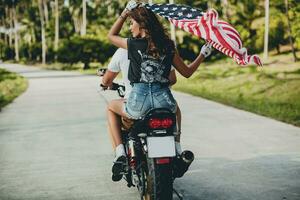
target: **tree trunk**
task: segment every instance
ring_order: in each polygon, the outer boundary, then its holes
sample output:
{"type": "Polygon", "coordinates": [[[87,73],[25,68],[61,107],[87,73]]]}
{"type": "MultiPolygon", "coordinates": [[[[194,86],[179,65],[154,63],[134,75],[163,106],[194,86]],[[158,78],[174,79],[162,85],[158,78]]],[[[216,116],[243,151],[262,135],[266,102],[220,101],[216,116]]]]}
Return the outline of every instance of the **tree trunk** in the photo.
{"type": "Polygon", "coordinates": [[[293,55],[294,61],[295,63],[298,59],[296,55],[296,53],[293,43],[293,41],[291,29],[290,19],[288,13],[289,6],[288,1],[289,0],[285,0],[286,11],[286,15],[288,23],[288,29],[289,39],[293,55]]]}
{"type": "MultiPolygon", "coordinates": [[[[1,21],[3,22],[1,22],[3,27],[5,28],[6,27],[5,24],[5,19],[3,15],[1,21]]],[[[6,38],[5,39],[6,34],[4,30],[3,35],[3,39],[4,43],[7,41],[5,40],[6,38]]],[[[2,36],[2,34],[0,35],[2,36]]],[[[2,39],[2,37],[0,38],[2,39]]]]}
{"type": "Polygon", "coordinates": [[[82,24],[81,25],[82,22],[80,18],[81,17],[79,17],[75,15],[75,16],[72,17],[73,19],[75,31],[76,33],[80,33],[81,32],[81,28],[82,24]]]}
{"type": "Polygon", "coordinates": [[[278,45],[280,44],[276,45],[277,54],[280,54],[280,45],[278,45]]]}
{"type": "Polygon", "coordinates": [[[55,35],[54,46],[54,50],[56,51],[58,50],[59,34],[59,13],[58,0],[55,0],[55,35]]]}
{"type": "Polygon", "coordinates": [[[43,9],[43,4],[42,0],[38,0],[39,8],[40,18],[41,22],[41,26],[42,42],[42,63],[45,64],[46,62],[46,47],[47,49],[46,45],[45,30],[44,14],[43,9]]]}
{"type": "Polygon", "coordinates": [[[9,41],[8,34],[5,33],[4,36],[4,40],[6,45],[8,46],[9,45],[9,41]]]}
{"type": "Polygon", "coordinates": [[[267,60],[268,58],[268,45],[269,29],[269,0],[265,0],[265,26],[264,41],[264,59],[267,60]]]}
{"type": "Polygon", "coordinates": [[[75,8],[73,7],[72,9],[72,6],[69,10],[69,11],[71,14],[73,21],[75,32],[75,33],[79,33],[80,35],[81,29],[82,21],[80,17],[80,9],[75,8]]]}
{"type": "Polygon", "coordinates": [[[13,37],[12,33],[13,27],[13,23],[12,12],[10,8],[8,8],[8,10],[9,16],[8,14],[9,18],[9,47],[10,47],[14,46],[12,45],[13,41],[13,37]]]}
{"type": "MultiPolygon", "coordinates": [[[[7,20],[8,19],[6,19],[8,15],[7,14],[7,8],[5,8],[5,14],[2,19],[3,19],[3,25],[5,28],[6,30],[7,20]]],[[[9,45],[8,40],[8,36],[6,31],[5,29],[4,36],[4,41],[6,45],[9,45]]]]}
{"type": "Polygon", "coordinates": [[[84,64],[83,70],[86,70],[90,68],[89,65],[88,61],[87,63],[86,61],[84,64]]]}
{"type": "Polygon", "coordinates": [[[42,0],[43,2],[43,8],[45,19],[45,23],[48,28],[49,22],[49,15],[47,3],[47,0],[42,0]]]}
{"type": "Polygon", "coordinates": [[[15,40],[14,38],[15,48],[15,59],[18,63],[19,59],[19,47],[18,40],[19,42],[18,33],[18,23],[17,19],[16,6],[14,5],[12,9],[13,16],[14,26],[14,32],[15,40]]]}
{"type": "Polygon", "coordinates": [[[86,0],[82,0],[82,19],[81,34],[82,36],[86,35],[86,27],[87,23],[86,18],[86,0]]]}

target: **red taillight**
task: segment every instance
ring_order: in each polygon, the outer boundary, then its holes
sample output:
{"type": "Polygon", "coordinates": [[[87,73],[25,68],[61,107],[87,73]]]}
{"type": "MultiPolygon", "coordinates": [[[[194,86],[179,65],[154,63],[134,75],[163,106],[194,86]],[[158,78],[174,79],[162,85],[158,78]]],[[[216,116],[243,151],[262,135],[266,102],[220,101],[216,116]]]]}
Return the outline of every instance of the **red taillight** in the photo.
{"type": "Polygon", "coordinates": [[[173,124],[173,120],[169,118],[161,119],[155,118],[151,118],[149,121],[149,127],[154,129],[161,128],[170,128],[173,124]]]}
{"type": "Polygon", "coordinates": [[[161,127],[161,123],[160,119],[151,118],[149,121],[149,127],[155,129],[161,127]]]}
{"type": "Polygon", "coordinates": [[[157,158],[156,160],[156,164],[166,164],[170,163],[170,158],[157,158]]]}
{"type": "Polygon", "coordinates": [[[173,123],[172,119],[168,118],[165,119],[164,118],[161,122],[161,126],[164,128],[168,128],[171,127],[173,123]]]}

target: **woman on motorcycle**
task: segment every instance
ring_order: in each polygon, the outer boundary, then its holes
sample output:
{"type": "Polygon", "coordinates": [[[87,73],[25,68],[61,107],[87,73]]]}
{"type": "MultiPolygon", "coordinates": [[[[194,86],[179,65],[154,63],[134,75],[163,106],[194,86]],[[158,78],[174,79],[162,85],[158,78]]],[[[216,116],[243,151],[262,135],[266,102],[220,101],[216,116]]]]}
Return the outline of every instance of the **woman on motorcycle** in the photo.
{"type": "Polygon", "coordinates": [[[113,139],[116,145],[116,156],[114,160],[114,164],[112,169],[114,182],[122,179],[121,173],[123,164],[126,163],[126,156],[124,147],[122,143],[120,125],[120,121],[118,115],[133,119],[139,119],[149,110],[153,108],[167,108],[175,113],[177,105],[169,89],[169,80],[168,78],[172,64],[180,74],[188,78],[194,73],[205,58],[211,53],[211,48],[208,44],[203,46],[199,55],[190,65],[186,65],[178,53],[173,42],[169,37],[154,13],[150,10],[138,5],[135,1],[130,1],[120,16],[113,25],[108,33],[108,37],[112,44],[120,48],[128,49],[128,57],[130,61],[128,76],[133,88],[125,104],[123,101],[117,100],[111,101],[108,106],[108,115],[113,139]],[[127,17],[130,17],[130,29],[132,34],[132,38],[123,38],[118,35],[127,17]]]}

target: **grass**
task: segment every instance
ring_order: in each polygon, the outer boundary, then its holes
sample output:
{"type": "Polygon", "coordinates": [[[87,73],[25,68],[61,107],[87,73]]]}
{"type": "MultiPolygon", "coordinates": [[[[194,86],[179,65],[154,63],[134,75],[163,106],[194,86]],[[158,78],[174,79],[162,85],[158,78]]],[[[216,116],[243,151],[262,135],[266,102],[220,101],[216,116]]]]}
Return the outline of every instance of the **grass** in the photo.
{"type": "Polygon", "coordinates": [[[294,63],[291,54],[272,55],[268,60],[268,62],[264,63],[264,67],[257,67],[253,66],[247,67],[236,66],[231,59],[226,59],[201,66],[195,74],[189,80],[179,76],[177,84],[173,88],[173,89],[215,101],[241,109],[256,113],[298,126],[300,126],[300,62],[294,63]]]}
{"type": "Polygon", "coordinates": [[[54,63],[43,65],[39,63],[31,63],[32,66],[40,67],[44,69],[50,70],[54,70],[71,71],[75,71],[79,72],[83,74],[90,75],[96,75],[96,72],[98,68],[104,68],[103,65],[102,65],[98,63],[90,63],[90,68],[85,70],[83,70],[83,63],[76,63],[72,65],[65,63],[61,63],[55,62],[57,63],[54,63]]]}
{"type": "MultiPolygon", "coordinates": [[[[234,63],[232,59],[228,58],[211,63],[206,63],[200,67],[196,73],[191,78],[186,79],[178,75],[178,82],[173,89],[215,101],[241,109],[245,110],[286,122],[300,127],[300,62],[293,63],[291,53],[285,53],[278,55],[269,56],[268,62],[264,62],[264,67],[257,67],[253,66],[245,67],[239,66],[234,63]]],[[[80,63],[72,65],[59,63],[54,63],[42,66],[44,68],[54,70],[60,70],[77,71],[86,74],[95,74],[97,68],[102,67],[97,63],[91,63],[89,70],[82,70],[84,64],[80,63]]],[[[104,66],[108,65],[105,62],[104,66]]],[[[41,67],[39,64],[37,66],[41,67]]]]}
{"type": "Polygon", "coordinates": [[[13,100],[27,89],[28,85],[28,81],[24,78],[20,76],[15,73],[12,73],[0,68],[0,110],[6,105],[13,101],[13,100]]]}

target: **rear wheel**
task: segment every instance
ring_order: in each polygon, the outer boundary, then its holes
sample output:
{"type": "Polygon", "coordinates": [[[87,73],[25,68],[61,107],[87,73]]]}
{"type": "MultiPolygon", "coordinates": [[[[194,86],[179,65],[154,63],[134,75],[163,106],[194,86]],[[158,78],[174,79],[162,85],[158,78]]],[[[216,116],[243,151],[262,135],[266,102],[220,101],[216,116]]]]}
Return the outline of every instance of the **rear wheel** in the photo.
{"type": "Polygon", "coordinates": [[[173,186],[172,169],[170,164],[156,164],[155,159],[148,158],[148,162],[147,160],[148,165],[147,182],[146,194],[144,198],[146,200],[172,200],[173,198],[173,186]]]}

